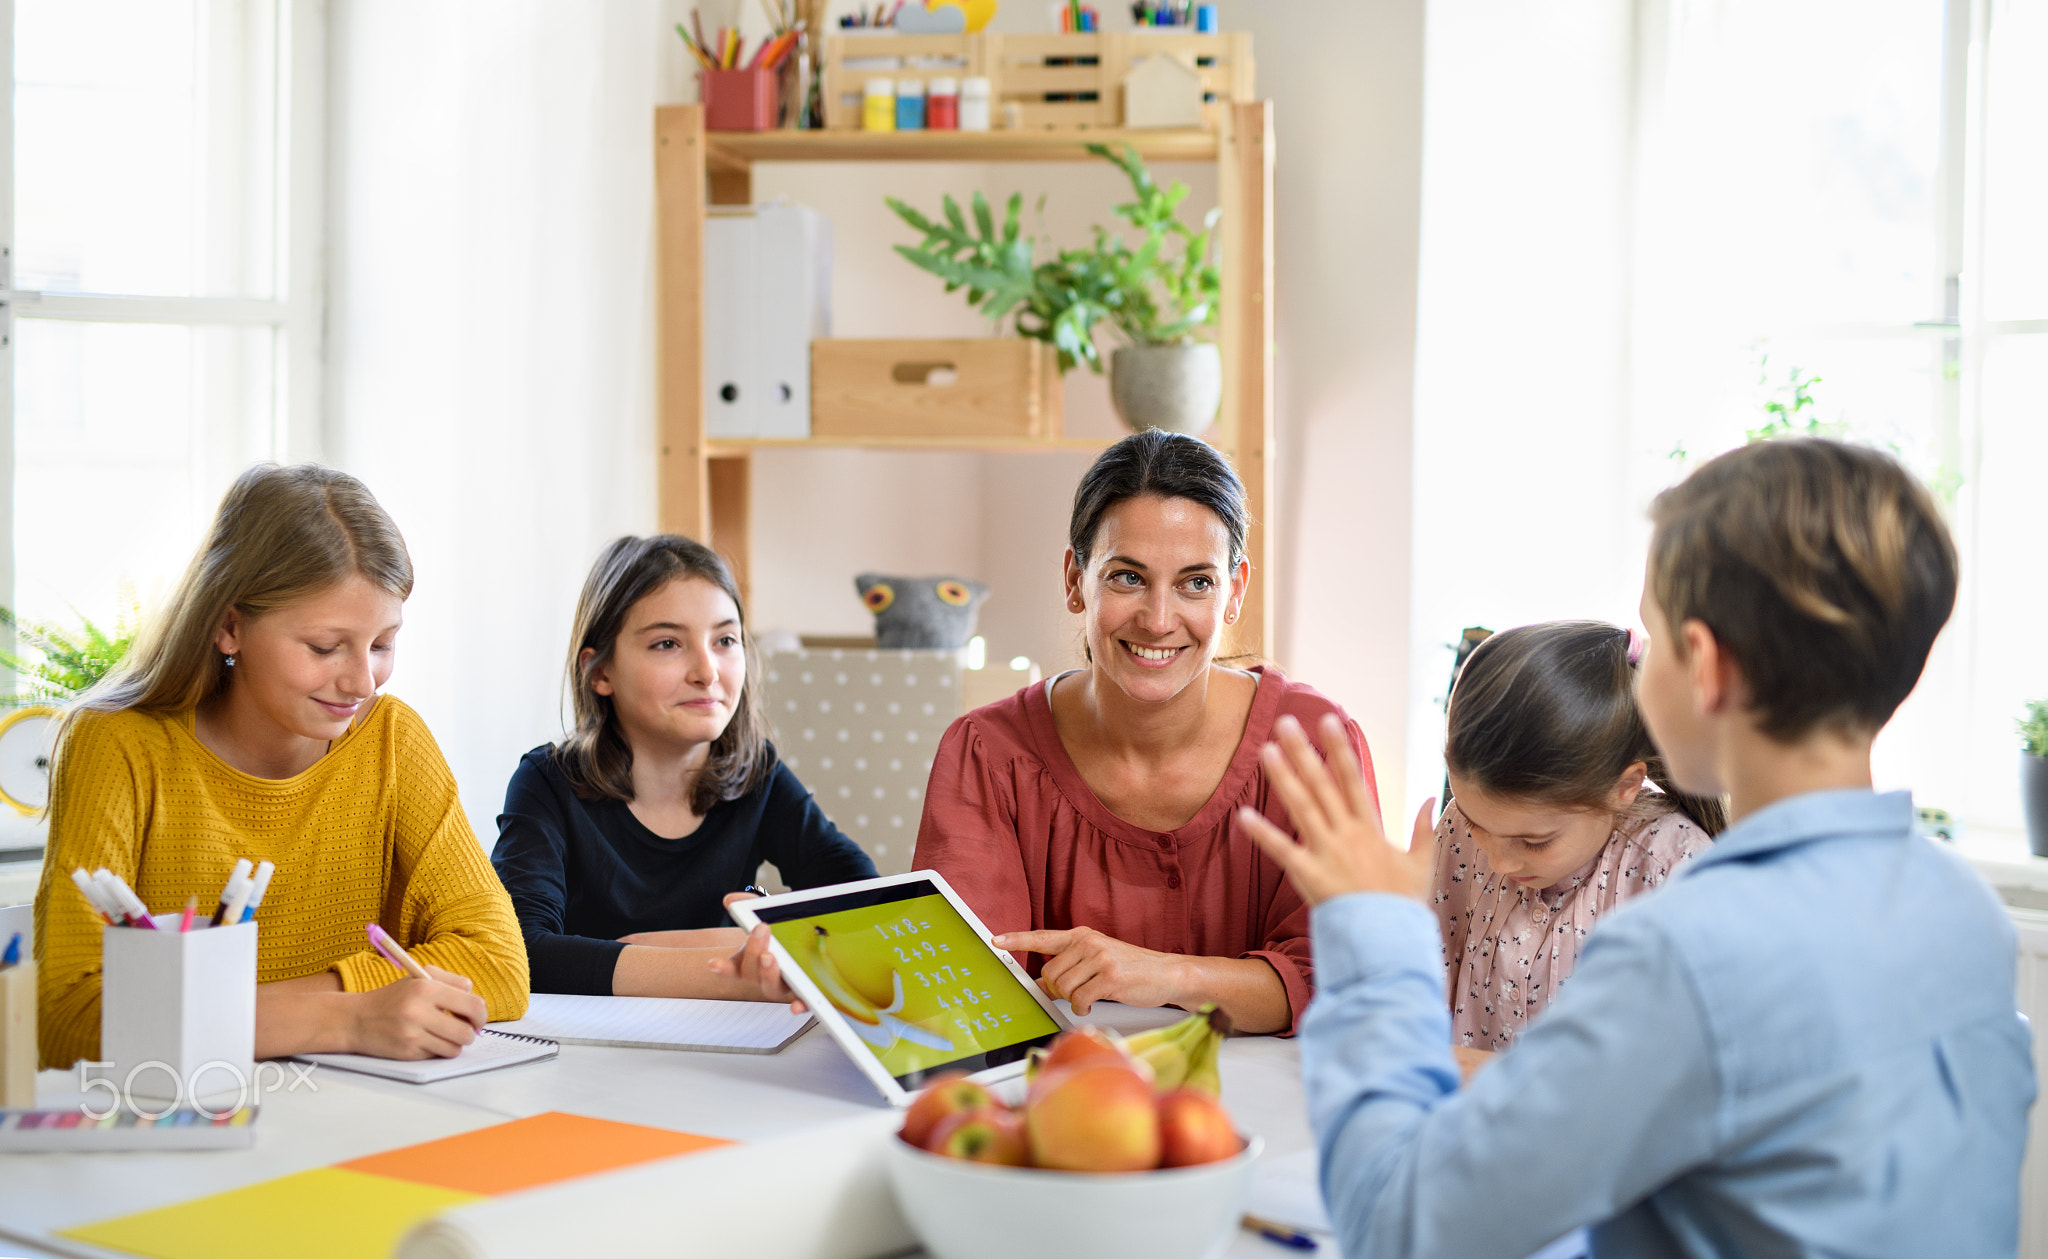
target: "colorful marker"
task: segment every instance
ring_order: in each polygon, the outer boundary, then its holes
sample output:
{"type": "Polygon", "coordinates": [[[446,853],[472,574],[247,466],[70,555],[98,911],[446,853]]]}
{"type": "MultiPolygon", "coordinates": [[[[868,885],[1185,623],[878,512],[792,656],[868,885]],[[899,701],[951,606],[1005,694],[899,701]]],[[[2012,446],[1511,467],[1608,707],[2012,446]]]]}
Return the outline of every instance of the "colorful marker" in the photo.
{"type": "MultiPolygon", "coordinates": [[[[247,859],[238,859],[235,864],[223,888],[217,908],[211,920],[211,926],[220,926],[229,921],[231,907],[239,888],[245,898],[252,865],[247,859]]],[[[240,905],[233,905],[234,913],[239,913],[240,905]]]]}
{"type": "Polygon", "coordinates": [[[235,921],[244,922],[251,921],[261,904],[276,869],[274,862],[264,860],[256,867],[251,890],[246,904],[240,917],[235,921]]]}
{"type": "Polygon", "coordinates": [[[12,967],[20,963],[22,936],[20,932],[14,932],[3,954],[0,954],[0,968],[12,967]]]}
{"type": "Polygon", "coordinates": [[[431,976],[394,940],[376,923],[368,923],[365,929],[372,947],[409,977],[431,981],[431,976]]]}
{"type": "Polygon", "coordinates": [[[158,928],[145,905],[126,882],[105,866],[94,872],[93,878],[107,899],[119,909],[121,917],[127,926],[154,930],[158,928]]]}
{"type": "Polygon", "coordinates": [[[108,925],[115,925],[118,920],[103,900],[91,873],[83,868],[76,868],[71,875],[72,880],[82,896],[97,915],[108,925]]]}
{"type": "Polygon", "coordinates": [[[181,934],[186,933],[191,930],[198,902],[196,893],[188,895],[188,899],[183,911],[179,930],[181,934]]]}

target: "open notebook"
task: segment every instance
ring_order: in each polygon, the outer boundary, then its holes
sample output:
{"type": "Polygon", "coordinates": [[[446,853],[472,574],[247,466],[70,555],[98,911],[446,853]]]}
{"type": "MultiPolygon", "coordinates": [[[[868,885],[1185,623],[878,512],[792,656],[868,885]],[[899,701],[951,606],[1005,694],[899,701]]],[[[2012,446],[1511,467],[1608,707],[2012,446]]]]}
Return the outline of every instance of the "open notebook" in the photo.
{"type": "Polygon", "coordinates": [[[810,1014],[792,1014],[786,1006],[765,1002],[533,993],[524,1019],[492,1025],[492,1029],[570,1044],[764,1054],[778,1052],[815,1022],[810,1014]]]}
{"type": "Polygon", "coordinates": [[[422,1084],[555,1057],[560,1046],[552,1040],[487,1027],[454,1058],[435,1058],[417,1061],[400,1061],[355,1054],[335,1054],[319,1053],[294,1055],[297,1060],[381,1077],[422,1084]]]}

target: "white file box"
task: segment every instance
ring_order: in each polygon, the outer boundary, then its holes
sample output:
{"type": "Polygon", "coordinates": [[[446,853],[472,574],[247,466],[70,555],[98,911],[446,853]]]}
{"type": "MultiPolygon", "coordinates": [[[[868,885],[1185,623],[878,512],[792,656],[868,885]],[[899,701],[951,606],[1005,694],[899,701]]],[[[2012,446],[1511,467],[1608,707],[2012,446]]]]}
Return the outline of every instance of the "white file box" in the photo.
{"type": "Polygon", "coordinates": [[[811,435],[810,345],[813,339],[830,336],[831,221],[816,211],[783,201],[754,206],[710,208],[704,224],[703,312],[703,371],[705,431],[709,437],[807,438],[811,435]]]}
{"type": "Polygon", "coordinates": [[[100,1059],[109,1065],[94,1072],[132,1098],[176,1101],[231,1099],[252,1085],[257,949],[257,922],[179,932],[180,914],[156,915],[160,930],[104,927],[100,1059]]]}

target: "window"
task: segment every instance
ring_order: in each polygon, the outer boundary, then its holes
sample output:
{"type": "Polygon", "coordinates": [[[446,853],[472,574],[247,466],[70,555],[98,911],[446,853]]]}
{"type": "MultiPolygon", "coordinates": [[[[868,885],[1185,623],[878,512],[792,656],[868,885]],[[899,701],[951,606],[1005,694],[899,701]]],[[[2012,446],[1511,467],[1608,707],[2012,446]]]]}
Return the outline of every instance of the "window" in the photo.
{"type": "Polygon", "coordinates": [[[113,621],[127,596],[153,603],[176,581],[228,480],[253,461],[317,456],[319,378],[320,16],[309,0],[0,0],[0,38],[11,38],[15,88],[0,133],[11,196],[0,197],[6,311],[0,321],[0,449],[11,454],[0,589],[9,605],[32,619],[113,621]]]}
{"type": "Polygon", "coordinates": [[[2015,722],[2024,699],[2048,697],[2048,657],[2035,646],[2048,614],[2038,501],[2048,456],[2048,247],[2039,226],[2048,216],[2048,89],[2048,0],[1670,0],[1642,48],[1631,350],[1631,413],[1639,500],[1771,421],[1764,405],[1774,401],[1792,412],[1788,427],[1838,433],[1893,449],[1945,498],[1963,560],[1964,590],[1923,684],[1878,743],[1878,774],[2020,853],[2015,722]]]}

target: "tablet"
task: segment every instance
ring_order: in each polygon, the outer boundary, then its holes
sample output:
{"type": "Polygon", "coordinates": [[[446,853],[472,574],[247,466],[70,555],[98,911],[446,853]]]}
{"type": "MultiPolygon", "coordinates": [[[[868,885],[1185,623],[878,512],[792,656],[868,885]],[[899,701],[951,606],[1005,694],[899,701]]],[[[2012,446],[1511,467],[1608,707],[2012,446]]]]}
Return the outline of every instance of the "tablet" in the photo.
{"type": "Polygon", "coordinates": [[[836,1042],[893,1104],[905,1105],[930,1075],[963,1069],[985,1083],[1021,1074],[1028,1049],[1045,1044],[1072,1026],[1010,954],[989,944],[990,933],[939,874],[927,870],[736,902],[728,910],[741,927],[770,926],[772,949],[790,987],[803,999],[836,1042]]]}

